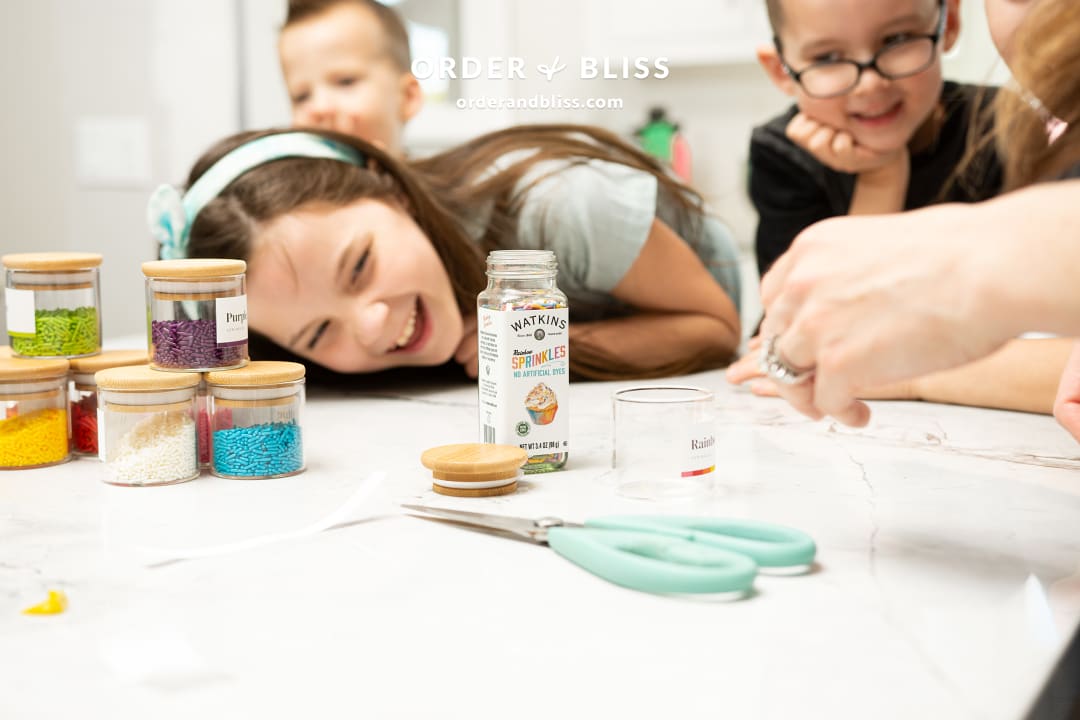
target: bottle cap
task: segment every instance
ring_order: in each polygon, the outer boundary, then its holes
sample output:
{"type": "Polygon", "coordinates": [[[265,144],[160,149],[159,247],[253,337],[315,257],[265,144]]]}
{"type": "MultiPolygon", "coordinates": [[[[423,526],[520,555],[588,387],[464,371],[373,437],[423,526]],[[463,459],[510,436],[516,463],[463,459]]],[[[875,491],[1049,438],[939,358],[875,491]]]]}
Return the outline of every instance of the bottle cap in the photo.
{"type": "Polygon", "coordinates": [[[517,446],[480,443],[465,443],[441,446],[425,450],[421,456],[421,463],[432,471],[434,491],[441,494],[462,497],[485,497],[509,494],[516,491],[518,482],[522,475],[521,468],[527,460],[527,452],[517,446]]]}

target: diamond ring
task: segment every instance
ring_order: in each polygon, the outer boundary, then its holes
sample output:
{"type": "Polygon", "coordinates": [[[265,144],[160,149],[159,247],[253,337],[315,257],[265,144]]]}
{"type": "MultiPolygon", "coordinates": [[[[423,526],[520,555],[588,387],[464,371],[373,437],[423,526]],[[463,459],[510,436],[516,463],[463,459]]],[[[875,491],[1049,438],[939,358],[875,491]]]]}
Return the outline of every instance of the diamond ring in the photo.
{"type": "Polygon", "coordinates": [[[766,338],[762,347],[759,367],[764,374],[777,382],[787,385],[793,385],[801,383],[811,378],[814,373],[814,369],[798,369],[791,366],[780,354],[777,345],[780,335],[773,335],[766,338]]]}

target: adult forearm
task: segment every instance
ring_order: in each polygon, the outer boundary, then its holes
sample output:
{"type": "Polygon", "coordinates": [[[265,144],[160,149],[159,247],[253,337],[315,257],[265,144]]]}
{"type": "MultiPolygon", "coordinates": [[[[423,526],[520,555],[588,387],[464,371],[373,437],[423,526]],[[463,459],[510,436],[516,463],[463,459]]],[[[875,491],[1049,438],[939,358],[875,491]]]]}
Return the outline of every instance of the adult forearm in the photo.
{"type": "Polygon", "coordinates": [[[981,252],[975,252],[969,274],[980,313],[988,318],[998,318],[1010,335],[1017,335],[1029,331],[1044,331],[1062,335],[1080,336],[1080,179],[1039,185],[970,208],[968,221],[985,231],[986,244],[981,252]]]}
{"type": "Polygon", "coordinates": [[[1061,375],[1074,342],[1071,338],[1048,339],[1022,339],[1009,342],[999,350],[983,359],[954,369],[925,376],[912,381],[913,394],[924,401],[1050,414],[1061,375]]]}

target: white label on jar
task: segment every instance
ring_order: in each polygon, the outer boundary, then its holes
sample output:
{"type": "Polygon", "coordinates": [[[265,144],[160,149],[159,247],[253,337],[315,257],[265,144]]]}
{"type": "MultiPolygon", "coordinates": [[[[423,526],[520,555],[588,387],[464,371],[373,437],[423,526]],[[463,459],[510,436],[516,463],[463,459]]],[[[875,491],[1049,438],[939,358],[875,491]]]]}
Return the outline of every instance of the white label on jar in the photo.
{"type": "Polygon", "coordinates": [[[6,323],[9,334],[15,336],[33,337],[36,333],[35,318],[35,294],[33,290],[23,290],[11,288],[5,288],[6,323]]]}
{"type": "Polygon", "coordinates": [[[240,345],[246,343],[248,338],[247,307],[246,294],[233,297],[218,298],[215,303],[217,335],[216,341],[218,345],[240,345]]]}
{"type": "Polygon", "coordinates": [[[715,471],[716,453],[715,425],[711,423],[701,423],[692,426],[687,429],[688,436],[683,439],[684,445],[682,464],[680,471],[682,477],[691,477],[705,475],[715,471]]]}
{"type": "Polygon", "coordinates": [[[526,450],[530,457],[568,452],[569,333],[567,308],[504,311],[480,308],[478,312],[480,436],[483,442],[517,445],[526,450]]]}
{"type": "Polygon", "coordinates": [[[108,463],[107,454],[106,428],[104,408],[103,405],[99,405],[96,412],[97,416],[97,427],[98,437],[97,441],[99,458],[101,462],[108,463]]]}

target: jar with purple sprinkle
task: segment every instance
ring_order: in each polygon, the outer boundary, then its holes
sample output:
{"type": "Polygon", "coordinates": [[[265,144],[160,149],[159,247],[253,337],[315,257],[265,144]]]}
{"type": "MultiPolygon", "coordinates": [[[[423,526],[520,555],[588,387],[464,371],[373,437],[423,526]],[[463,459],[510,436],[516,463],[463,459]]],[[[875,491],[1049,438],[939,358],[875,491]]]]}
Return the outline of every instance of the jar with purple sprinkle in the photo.
{"type": "Polygon", "coordinates": [[[246,263],[242,260],[220,259],[153,260],[142,264],[142,269],[145,276],[149,323],[148,331],[150,364],[156,370],[188,372],[222,370],[242,367],[248,363],[248,335],[245,284],[246,263]]]}

